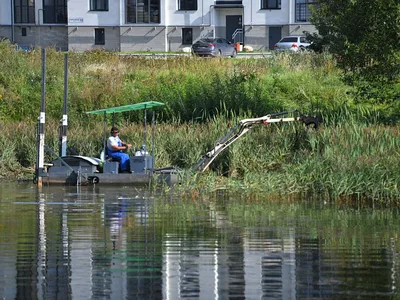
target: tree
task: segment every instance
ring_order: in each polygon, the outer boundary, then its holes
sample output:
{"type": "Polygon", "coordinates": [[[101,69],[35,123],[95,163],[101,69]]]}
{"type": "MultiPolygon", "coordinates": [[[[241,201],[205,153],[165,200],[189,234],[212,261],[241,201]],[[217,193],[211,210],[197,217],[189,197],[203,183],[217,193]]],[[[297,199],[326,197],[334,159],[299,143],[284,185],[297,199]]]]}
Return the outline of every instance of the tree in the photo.
{"type": "MultiPolygon", "coordinates": [[[[315,42],[314,47],[321,49],[327,49],[338,58],[338,65],[345,71],[346,77],[351,83],[358,83],[363,82],[364,90],[366,81],[372,87],[378,85],[393,86],[399,83],[400,55],[400,0],[318,0],[312,14],[311,21],[318,30],[319,35],[309,35],[309,39],[315,42]]],[[[366,89],[370,91],[377,89],[366,89]]]]}

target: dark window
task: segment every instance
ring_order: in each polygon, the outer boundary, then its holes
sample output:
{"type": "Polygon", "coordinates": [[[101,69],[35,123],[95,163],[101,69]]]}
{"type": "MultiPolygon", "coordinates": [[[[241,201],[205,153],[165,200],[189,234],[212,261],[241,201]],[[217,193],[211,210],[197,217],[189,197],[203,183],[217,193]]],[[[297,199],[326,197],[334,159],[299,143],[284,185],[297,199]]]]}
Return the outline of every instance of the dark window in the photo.
{"type": "Polygon", "coordinates": [[[108,11],[109,7],[108,6],[108,0],[90,0],[90,10],[93,11],[108,11]]]}
{"type": "Polygon", "coordinates": [[[297,37],[288,37],[281,39],[280,43],[281,42],[292,43],[298,42],[298,41],[297,37]]]}
{"type": "Polygon", "coordinates": [[[192,28],[182,28],[182,44],[187,45],[191,45],[193,42],[193,32],[192,28]]]}
{"type": "Polygon", "coordinates": [[[27,30],[24,26],[21,30],[21,35],[23,36],[27,36],[27,30]]]}
{"type": "Polygon", "coordinates": [[[295,13],[296,22],[309,22],[309,19],[311,15],[311,12],[310,7],[313,5],[315,5],[315,0],[296,0],[295,13]]]}
{"type": "Polygon", "coordinates": [[[179,5],[178,9],[181,10],[197,10],[197,0],[178,0],[178,5],[179,5]]]}
{"type": "Polygon", "coordinates": [[[126,23],[160,23],[160,0],[127,0],[126,9],[126,23]]]}
{"type": "Polygon", "coordinates": [[[96,28],[95,31],[95,45],[104,45],[105,43],[105,29],[103,28],[96,28]]]}
{"type": "Polygon", "coordinates": [[[261,9],[281,9],[281,0],[262,0],[261,3],[261,9]]]}
{"type": "Polygon", "coordinates": [[[67,22],[67,0],[44,0],[43,3],[43,23],[48,24],[66,24],[67,22]]]}
{"type": "Polygon", "coordinates": [[[34,0],[15,0],[14,3],[14,19],[15,23],[35,23],[35,11],[34,0]]]}

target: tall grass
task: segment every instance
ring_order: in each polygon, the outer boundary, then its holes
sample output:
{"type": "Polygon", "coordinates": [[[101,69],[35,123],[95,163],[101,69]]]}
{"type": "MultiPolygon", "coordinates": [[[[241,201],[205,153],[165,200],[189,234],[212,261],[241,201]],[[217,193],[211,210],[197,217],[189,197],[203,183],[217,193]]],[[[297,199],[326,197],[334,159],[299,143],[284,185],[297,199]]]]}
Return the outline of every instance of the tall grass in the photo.
{"type": "MultiPolygon", "coordinates": [[[[221,104],[226,110],[238,113],[249,112],[257,116],[284,109],[300,109],[305,112],[314,112],[318,110],[331,110],[343,104],[352,106],[352,101],[346,93],[350,89],[342,83],[332,60],[328,56],[308,55],[283,55],[262,59],[231,60],[227,59],[195,59],[188,57],[169,59],[152,59],[132,57],[101,51],[82,53],[69,53],[69,113],[71,122],[80,119],[91,122],[84,113],[89,110],[152,100],[164,102],[166,106],[159,119],[165,121],[176,119],[183,121],[206,119],[218,114],[221,104]]],[[[3,120],[16,121],[35,121],[40,107],[41,97],[41,52],[24,53],[16,51],[4,41],[0,45],[0,68],[2,72],[0,78],[0,115],[3,120]]],[[[64,54],[48,48],[47,53],[46,93],[47,118],[56,120],[60,118],[63,99],[64,54]]],[[[133,121],[139,121],[141,116],[127,116],[133,121]]]]}
{"type": "MultiPolygon", "coordinates": [[[[328,127],[322,126],[318,131],[307,129],[300,123],[275,124],[254,126],[243,138],[234,143],[214,161],[206,172],[201,174],[193,174],[190,170],[205,153],[214,147],[214,143],[226,134],[241,117],[233,115],[212,118],[206,123],[189,122],[185,123],[158,123],[155,142],[156,146],[156,168],[174,165],[186,170],[179,189],[190,189],[202,192],[226,188],[230,190],[260,192],[273,196],[305,194],[317,196],[327,200],[350,199],[397,202],[399,198],[400,178],[397,173],[400,168],[400,127],[364,123],[348,119],[332,124],[328,127]]],[[[35,162],[35,133],[32,128],[21,123],[3,123],[3,135],[0,140],[0,174],[24,177],[31,176],[35,162]]],[[[83,124],[69,129],[69,146],[76,149],[81,154],[98,157],[102,149],[103,129],[101,124],[85,128],[83,124]]],[[[121,134],[123,139],[132,142],[137,149],[143,142],[142,124],[122,124],[121,134]]],[[[46,130],[46,143],[57,153],[58,145],[57,122],[48,126],[46,130]]],[[[47,161],[56,158],[48,154],[47,161]]]]}
{"type": "MultiPolygon", "coordinates": [[[[312,193],[328,199],[354,198],[381,201],[399,199],[399,125],[385,126],[378,123],[382,116],[381,107],[369,107],[354,104],[349,92],[352,88],[343,84],[334,61],[327,55],[276,55],[271,58],[246,60],[181,58],[160,60],[127,57],[101,51],[69,54],[69,108],[68,145],[82,154],[99,157],[103,144],[103,132],[102,117],[88,116],[85,111],[101,108],[152,100],[165,102],[166,106],[158,110],[158,124],[156,138],[156,167],[175,165],[188,171],[182,185],[183,189],[190,187],[198,192],[213,190],[223,187],[233,190],[259,191],[274,196],[312,193]],[[212,163],[208,172],[195,175],[188,170],[243,117],[257,117],[278,111],[298,109],[304,113],[323,115],[324,123],[318,131],[308,130],[298,123],[255,126],[240,140],[234,144],[212,163]]],[[[40,107],[41,93],[41,62],[40,51],[29,53],[16,52],[3,41],[0,45],[0,124],[3,130],[0,140],[0,176],[17,177],[31,176],[35,164],[36,122],[40,107]]],[[[63,91],[63,54],[51,49],[47,50],[47,112],[46,145],[58,152],[58,128],[62,113],[63,91]]],[[[142,112],[118,114],[115,122],[121,127],[122,138],[131,142],[138,148],[143,142],[142,112]]],[[[47,153],[46,161],[56,158],[47,153]]]]}

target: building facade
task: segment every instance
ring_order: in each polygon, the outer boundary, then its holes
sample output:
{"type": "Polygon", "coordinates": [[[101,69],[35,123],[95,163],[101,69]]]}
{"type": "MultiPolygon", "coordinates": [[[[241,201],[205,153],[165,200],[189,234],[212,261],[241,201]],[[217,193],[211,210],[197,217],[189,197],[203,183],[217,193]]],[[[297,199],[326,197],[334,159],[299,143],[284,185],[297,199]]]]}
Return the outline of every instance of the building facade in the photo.
{"type": "Polygon", "coordinates": [[[127,52],[142,51],[178,51],[202,37],[222,37],[234,42],[241,42],[258,50],[273,49],[274,44],[282,37],[288,35],[301,35],[305,31],[314,32],[315,28],[309,23],[310,7],[314,5],[315,0],[124,0],[0,0],[0,37],[5,37],[22,46],[53,46],[60,50],[83,51],[101,48],[107,50],[127,52]]]}

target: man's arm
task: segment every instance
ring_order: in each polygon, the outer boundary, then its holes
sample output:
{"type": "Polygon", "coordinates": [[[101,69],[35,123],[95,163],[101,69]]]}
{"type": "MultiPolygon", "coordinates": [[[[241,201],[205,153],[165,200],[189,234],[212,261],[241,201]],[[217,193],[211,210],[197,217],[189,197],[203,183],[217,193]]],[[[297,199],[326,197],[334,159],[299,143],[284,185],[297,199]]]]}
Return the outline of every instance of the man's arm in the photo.
{"type": "Polygon", "coordinates": [[[118,146],[118,144],[116,140],[111,138],[110,137],[108,142],[109,148],[113,148],[111,149],[116,151],[123,150],[127,150],[132,146],[129,144],[127,144],[121,141],[121,146],[118,146]]]}
{"type": "Polygon", "coordinates": [[[131,148],[133,146],[130,144],[128,144],[122,141],[121,140],[121,145],[123,145],[119,148],[123,148],[118,150],[127,150],[131,148]]]}

